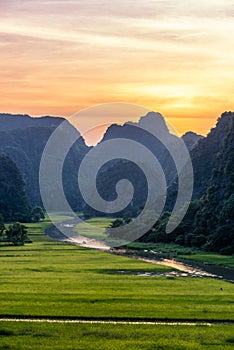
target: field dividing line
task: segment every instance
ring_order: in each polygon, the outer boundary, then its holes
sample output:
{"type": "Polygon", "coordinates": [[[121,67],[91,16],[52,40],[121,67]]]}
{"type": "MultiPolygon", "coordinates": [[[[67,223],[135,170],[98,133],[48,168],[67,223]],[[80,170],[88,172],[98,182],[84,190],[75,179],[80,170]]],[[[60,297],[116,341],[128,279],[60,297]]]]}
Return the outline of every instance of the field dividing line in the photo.
{"type": "MultiPolygon", "coordinates": [[[[152,321],[122,321],[100,320],[68,320],[48,319],[44,319],[16,318],[0,318],[0,322],[18,322],[39,323],[54,323],[87,324],[103,324],[124,325],[162,325],[179,326],[177,325],[186,326],[210,326],[220,323],[199,322],[174,322],[152,321]]],[[[220,322],[221,325],[223,323],[221,322],[220,322]]]]}

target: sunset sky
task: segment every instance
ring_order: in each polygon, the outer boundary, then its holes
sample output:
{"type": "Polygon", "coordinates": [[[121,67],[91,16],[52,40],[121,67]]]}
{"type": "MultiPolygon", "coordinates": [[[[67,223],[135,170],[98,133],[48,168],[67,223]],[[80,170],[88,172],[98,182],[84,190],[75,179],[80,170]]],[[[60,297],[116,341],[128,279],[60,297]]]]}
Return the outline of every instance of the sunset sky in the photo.
{"type": "Polygon", "coordinates": [[[1,83],[0,112],[25,113],[33,116],[46,115],[68,116],[95,104],[114,102],[123,102],[140,104],[151,110],[161,112],[182,134],[189,129],[205,135],[214,124],[217,118],[224,110],[234,110],[234,0],[228,0],[185,0],[172,1],[130,0],[79,1],[67,0],[0,0],[0,71],[1,83]]]}

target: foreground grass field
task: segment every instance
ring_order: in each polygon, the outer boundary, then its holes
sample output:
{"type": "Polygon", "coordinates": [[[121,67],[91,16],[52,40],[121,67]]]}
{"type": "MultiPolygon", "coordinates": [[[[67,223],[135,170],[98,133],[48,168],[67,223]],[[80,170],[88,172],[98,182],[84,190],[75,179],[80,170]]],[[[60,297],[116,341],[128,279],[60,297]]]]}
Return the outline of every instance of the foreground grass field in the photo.
{"type": "Polygon", "coordinates": [[[55,324],[41,323],[37,324],[6,322],[0,322],[0,350],[45,350],[49,349],[70,350],[135,350],[152,350],[157,349],[164,350],[229,350],[233,349],[234,339],[232,326],[225,325],[207,326],[180,326],[150,325],[108,325],[66,324],[55,324]]]}
{"type": "Polygon", "coordinates": [[[157,273],[170,271],[170,268],[159,265],[155,265],[136,260],[62,243],[54,242],[41,231],[50,224],[46,222],[29,225],[30,237],[34,243],[20,247],[1,247],[0,255],[1,277],[0,293],[1,315],[59,316],[66,317],[139,318],[170,319],[192,319],[203,320],[207,319],[228,320],[233,319],[234,311],[233,295],[234,289],[233,284],[209,278],[181,278],[149,277],[137,276],[136,273],[152,272],[157,273]]]}
{"type": "MultiPolygon", "coordinates": [[[[42,223],[28,225],[32,243],[21,247],[6,246],[0,248],[0,316],[29,316],[33,317],[42,316],[65,318],[103,319],[172,320],[234,320],[234,306],[233,299],[234,285],[223,281],[207,278],[188,278],[142,277],[134,274],[147,272],[162,273],[171,270],[169,268],[94,250],[79,247],[53,241],[42,232],[50,224],[49,220],[42,223]]],[[[209,327],[177,326],[110,325],[59,324],[43,323],[38,324],[10,322],[0,322],[0,349],[131,349],[231,349],[233,345],[233,325],[218,325],[209,327]]]]}

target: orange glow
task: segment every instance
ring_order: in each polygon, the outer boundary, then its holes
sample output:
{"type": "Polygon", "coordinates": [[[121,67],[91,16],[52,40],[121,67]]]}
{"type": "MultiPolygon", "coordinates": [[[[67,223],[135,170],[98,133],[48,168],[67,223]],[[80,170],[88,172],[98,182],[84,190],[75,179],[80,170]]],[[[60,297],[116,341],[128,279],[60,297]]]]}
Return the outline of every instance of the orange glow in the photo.
{"type": "MultiPolygon", "coordinates": [[[[92,2],[47,0],[24,1],[15,0],[0,2],[0,39],[1,55],[0,62],[1,86],[0,112],[25,113],[35,116],[44,115],[55,115],[68,117],[82,109],[99,103],[120,102],[139,104],[150,110],[158,111],[167,118],[181,134],[190,130],[205,135],[215,124],[217,117],[226,110],[233,110],[234,80],[234,54],[232,49],[234,42],[233,32],[234,28],[231,1],[227,0],[187,1],[183,0],[176,2],[171,0],[134,2],[132,7],[132,0],[111,2],[104,0],[101,5],[99,1],[92,2]]],[[[102,120],[109,124],[108,116],[102,120]]],[[[127,115],[126,121],[131,118],[127,115]]]]}

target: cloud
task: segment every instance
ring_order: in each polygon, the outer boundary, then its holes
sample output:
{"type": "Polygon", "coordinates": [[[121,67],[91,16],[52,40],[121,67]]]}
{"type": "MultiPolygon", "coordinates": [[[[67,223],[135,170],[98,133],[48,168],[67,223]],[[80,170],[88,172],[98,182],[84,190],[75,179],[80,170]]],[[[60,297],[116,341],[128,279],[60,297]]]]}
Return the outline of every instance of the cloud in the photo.
{"type": "Polygon", "coordinates": [[[121,100],[144,104],[158,110],[160,106],[164,114],[175,110],[177,116],[204,111],[215,108],[219,110],[232,100],[232,93],[234,70],[234,53],[232,49],[234,43],[233,0],[210,0],[202,1],[182,0],[146,1],[138,0],[99,1],[67,0],[13,0],[0,2],[0,37],[1,59],[0,65],[2,89],[0,108],[14,99],[15,104],[28,106],[38,113],[41,107],[47,114],[47,108],[56,112],[76,110],[76,106],[87,106],[93,103],[121,100]],[[207,96],[214,96],[214,100],[207,98],[207,96]],[[220,95],[218,104],[215,100],[220,95]]]}

